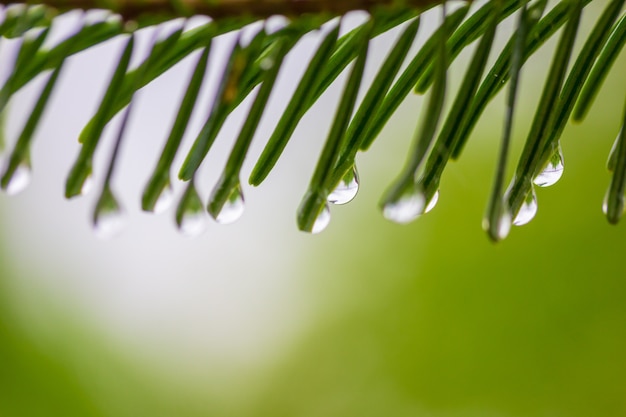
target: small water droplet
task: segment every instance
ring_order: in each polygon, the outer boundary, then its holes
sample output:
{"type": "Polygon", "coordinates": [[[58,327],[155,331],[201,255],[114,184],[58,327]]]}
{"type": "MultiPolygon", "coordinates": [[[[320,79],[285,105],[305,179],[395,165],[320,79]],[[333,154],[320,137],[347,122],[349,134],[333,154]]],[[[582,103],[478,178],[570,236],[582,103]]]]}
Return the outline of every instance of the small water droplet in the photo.
{"type": "Polygon", "coordinates": [[[170,208],[174,200],[174,195],[172,187],[168,183],[163,189],[156,202],[154,206],[153,213],[158,214],[164,213],[166,211],[170,208]]]}
{"type": "MultiPolygon", "coordinates": [[[[496,237],[495,235],[497,241],[502,240],[506,238],[510,232],[512,222],[511,213],[507,210],[503,209],[503,213],[498,217],[496,227],[496,237]]],[[[489,217],[485,217],[482,224],[483,230],[489,233],[491,229],[491,225],[489,217]]]]}
{"type": "Polygon", "coordinates": [[[328,196],[328,201],[333,204],[341,205],[349,202],[354,199],[358,192],[359,186],[359,178],[356,166],[353,166],[353,168],[349,170],[336,187],[328,196]]]}
{"type": "Polygon", "coordinates": [[[216,221],[221,224],[227,224],[232,223],[238,220],[243,214],[245,207],[242,191],[240,186],[236,186],[233,190],[226,201],[221,210],[215,217],[216,221]]]}
{"type": "Polygon", "coordinates": [[[6,191],[8,195],[15,195],[19,193],[25,189],[30,183],[32,176],[32,172],[30,168],[27,164],[23,163],[18,166],[14,172],[11,178],[6,186],[6,191]]]}
{"type": "Polygon", "coordinates": [[[617,150],[620,139],[622,134],[622,130],[620,130],[617,137],[614,142],[610,151],[609,157],[607,161],[607,169],[611,172],[613,172],[615,168],[617,161],[617,150]]]}
{"type": "Polygon", "coordinates": [[[262,70],[267,71],[271,69],[275,64],[275,59],[272,57],[266,57],[261,60],[259,65],[262,70]]]}
{"type": "Polygon", "coordinates": [[[431,211],[436,205],[438,201],[439,197],[439,190],[437,190],[433,196],[429,201],[423,213],[421,214],[425,214],[431,211]]]}
{"type": "Polygon", "coordinates": [[[97,237],[104,239],[109,239],[119,234],[123,229],[126,223],[125,214],[117,202],[110,190],[105,189],[99,199],[94,213],[93,222],[94,231],[97,237]]]}
{"type": "Polygon", "coordinates": [[[554,185],[562,177],[564,168],[563,160],[563,156],[560,144],[559,144],[556,151],[553,154],[545,168],[534,178],[533,182],[538,186],[542,187],[546,187],[554,185]]]}
{"type": "Polygon", "coordinates": [[[329,205],[326,203],[318,215],[315,221],[311,230],[311,234],[317,234],[321,232],[326,229],[329,224],[331,219],[331,215],[329,205]]]}
{"type": "Polygon", "coordinates": [[[536,194],[534,188],[533,188],[526,198],[524,202],[517,215],[513,221],[513,225],[517,226],[521,226],[526,224],[530,222],[535,216],[537,212],[538,208],[536,194]]]}
{"type": "Polygon", "coordinates": [[[93,176],[89,175],[82,184],[81,191],[80,195],[82,196],[86,195],[92,190],[94,185],[94,181],[93,176]]]}

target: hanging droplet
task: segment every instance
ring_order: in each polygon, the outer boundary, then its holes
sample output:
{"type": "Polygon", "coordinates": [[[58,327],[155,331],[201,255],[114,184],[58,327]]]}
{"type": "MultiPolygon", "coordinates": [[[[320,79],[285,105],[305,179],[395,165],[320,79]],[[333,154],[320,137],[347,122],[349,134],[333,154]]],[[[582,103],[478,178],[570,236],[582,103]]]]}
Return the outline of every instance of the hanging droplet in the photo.
{"type": "Polygon", "coordinates": [[[32,172],[30,166],[25,163],[21,163],[15,170],[5,187],[4,187],[8,195],[15,195],[19,193],[25,189],[30,183],[32,176],[32,172]]]}
{"type": "Polygon", "coordinates": [[[221,224],[227,224],[232,223],[236,221],[242,216],[245,209],[244,199],[241,188],[238,184],[238,186],[234,188],[230,195],[218,214],[214,217],[217,222],[221,224]]]}
{"type": "Polygon", "coordinates": [[[605,194],[602,205],[602,210],[603,214],[608,215],[608,205],[610,190],[607,190],[607,192],[605,194]]]}
{"type": "Polygon", "coordinates": [[[167,184],[162,190],[154,206],[153,213],[158,214],[164,213],[166,211],[170,208],[174,200],[174,194],[171,185],[167,184]]]}
{"type": "Polygon", "coordinates": [[[436,205],[438,201],[439,197],[439,190],[437,190],[430,200],[429,200],[423,213],[421,214],[425,214],[431,211],[436,205]]]}
{"type": "Polygon", "coordinates": [[[487,215],[483,220],[482,226],[484,231],[488,233],[494,241],[498,241],[502,240],[506,238],[510,232],[512,221],[511,215],[509,211],[503,208],[503,211],[496,221],[497,223],[495,226],[495,237],[491,232],[491,224],[490,220],[487,215]]]}
{"type": "Polygon", "coordinates": [[[609,205],[609,198],[611,191],[610,186],[604,197],[602,207],[602,212],[606,215],[609,222],[613,224],[617,224],[621,218],[624,212],[626,207],[625,200],[625,196],[619,196],[618,201],[614,202],[613,211],[609,205]]]}
{"type": "Polygon", "coordinates": [[[200,235],[207,229],[208,223],[207,216],[204,210],[200,211],[195,211],[187,210],[183,215],[183,216],[178,224],[178,228],[183,235],[190,237],[196,237],[200,235]]]}
{"type": "Polygon", "coordinates": [[[319,213],[315,221],[311,230],[311,234],[317,234],[321,232],[326,229],[329,224],[331,219],[331,215],[329,205],[325,204],[322,209],[319,213]]]}
{"type": "Polygon", "coordinates": [[[353,166],[341,180],[335,189],[328,195],[328,202],[339,205],[345,204],[354,199],[358,192],[359,186],[359,178],[356,166],[353,166]]]}
{"type": "Polygon", "coordinates": [[[203,204],[193,185],[190,185],[190,187],[184,195],[177,210],[176,217],[176,222],[179,229],[182,234],[189,237],[195,237],[200,235],[206,230],[208,223],[208,217],[204,209],[203,204]]]}
{"type": "Polygon", "coordinates": [[[533,180],[534,184],[541,187],[546,187],[554,185],[562,177],[564,168],[562,149],[559,143],[557,149],[551,157],[546,166],[533,180]]]}
{"type": "Polygon", "coordinates": [[[517,215],[513,221],[513,225],[517,226],[521,226],[526,224],[530,222],[535,216],[537,212],[538,208],[536,194],[534,188],[532,188],[531,192],[529,192],[524,202],[517,215]]]}
{"type": "Polygon", "coordinates": [[[621,129],[612,146],[607,163],[607,169],[611,172],[613,172],[615,168],[617,161],[617,150],[620,139],[621,137],[622,131],[621,129]]]}
{"type": "Polygon", "coordinates": [[[80,195],[83,196],[87,195],[93,188],[94,184],[94,180],[92,175],[89,175],[82,184],[81,191],[80,195]]]}
{"type": "Polygon", "coordinates": [[[383,207],[383,216],[387,219],[396,223],[405,224],[414,220],[423,213],[425,205],[425,196],[419,191],[412,189],[411,191],[405,192],[398,200],[386,203],[383,207]]]}
{"type": "Polygon", "coordinates": [[[125,214],[108,188],[105,188],[97,203],[93,218],[93,225],[96,236],[100,238],[107,239],[114,237],[122,231],[126,223],[125,214]]]}

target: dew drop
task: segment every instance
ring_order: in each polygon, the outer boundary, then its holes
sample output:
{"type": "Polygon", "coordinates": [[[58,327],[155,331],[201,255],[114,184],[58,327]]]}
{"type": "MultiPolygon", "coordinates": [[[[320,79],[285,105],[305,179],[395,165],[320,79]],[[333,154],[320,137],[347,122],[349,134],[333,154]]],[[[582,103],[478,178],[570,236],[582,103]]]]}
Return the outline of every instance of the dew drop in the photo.
{"type": "Polygon", "coordinates": [[[23,163],[18,166],[14,172],[11,178],[5,188],[8,195],[15,195],[23,191],[30,183],[32,177],[32,173],[30,168],[27,164],[23,163]]]}
{"type": "Polygon", "coordinates": [[[170,208],[174,200],[174,195],[172,187],[168,183],[163,189],[156,202],[154,206],[153,213],[158,214],[164,213],[166,211],[170,208]]]}
{"type": "Polygon", "coordinates": [[[124,212],[118,211],[116,212],[112,212],[100,213],[97,217],[94,224],[94,231],[97,237],[103,239],[109,239],[118,235],[124,228],[126,224],[124,212]]]}
{"type": "Polygon", "coordinates": [[[94,180],[93,178],[90,174],[84,181],[82,185],[80,195],[82,196],[86,195],[93,189],[94,185],[94,180]]]}
{"type": "Polygon", "coordinates": [[[109,189],[105,188],[97,203],[93,219],[93,225],[96,236],[103,239],[109,239],[119,234],[123,229],[126,223],[125,215],[115,198],[109,189]]]}
{"type": "Polygon", "coordinates": [[[178,228],[183,235],[190,237],[196,237],[202,234],[206,230],[208,225],[207,216],[203,211],[187,210],[183,215],[178,224],[178,228]]]}
{"type": "MultiPolygon", "coordinates": [[[[497,223],[495,228],[496,232],[495,240],[499,241],[506,238],[510,232],[512,221],[510,211],[503,209],[503,213],[498,217],[496,221],[497,223]]],[[[489,217],[485,217],[482,224],[483,230],[489,233],[491,229],[491,225],[489,217]]]]}
{"type": "Polygon", "coordinates": [[[613,172],[615,168],[617,161],[617,151],[618,145],[620,141],[622,131],[621,129],[612,146],[607,163],[607,167],[610,172],[613,172]]]}
{"type": "Polygon", "coordinates": [[[421,214],[425,214],[431,211],[436,205],[438,201],[439,197],[439,190],[437,190],[433,196],[429,201],[423,213],[421,214]]]}
{"type": "Polygon", "coordinates": [[[535,177],[533,181],[537,186],[544,187],[548,187],[554,185],[562,177],[564,168],[563,160],[563,156],[560,144],[554,154],[553,154],[545,168],[535,177]]]}
{"type": "Polygon", "coordinates": [[[331,218],[330,208],[326,203],[319,213],[315,221],[311,230],[311,234],[317,234],[321,232],[326,229],[330,222],[331,218]]]}
{"type": "Polygon", "coordinates": [[[614,214],[609,208],[609,198],[611,191],[610,187],[606,193],[603,200],[602,209],[603,213],[607,216],[610,222],[616,224],[620,219],[626,208],[625,199],[623,196],[615,203],[617,207],[614,214]]]}
{"type": "Polygon", "coordinates": [[[409,194],[403,196],[399,199],[397,201],[386,203],[383,208],[383,216],[387,219],[396,223],[405,224],[410,222],[417,218],[421,213],[424,206],[424,197],[420,194],[409,194]]]}
{"type": "Polygon", "coordinates": [[[530,222],[535,216],[538,208],[536,194],[534,188],[533,188],[526,198],[524,202],[517,215],[513,221],[513,225],[517,226],[521,226],[526,224],[530,222]]]}
{"type": "Polygon", "coordinates": [[[349,170],[336,187],[328,196],[328,202],[339,205],[345,204],[354,199],[358,192],[359,186],[359,178],[356,166],[353,166],[353,168],[349,170]]]}
{"type": "Polygon", "coordinates": [[[236,186],[231,193],[220,211],[215,218],[216,221],[221,224],[227,224],[232,223],[238,220],[243,214],[245,207],[243,195],[240,186],[236,186]]]}

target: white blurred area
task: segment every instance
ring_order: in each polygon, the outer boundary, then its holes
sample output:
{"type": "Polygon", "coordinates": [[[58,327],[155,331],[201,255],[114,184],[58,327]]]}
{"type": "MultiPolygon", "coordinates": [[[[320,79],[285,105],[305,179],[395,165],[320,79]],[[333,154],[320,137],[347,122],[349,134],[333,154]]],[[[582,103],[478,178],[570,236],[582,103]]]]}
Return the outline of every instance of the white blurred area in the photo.
{"type": "MultiPolygon", "coordinates": [[[[94,113],[121,50],[123,39],[118,38],[69,59],[36,135],[32,152],[33,178],[29,187],[16,197],[0,196],[4,245],[16,274],[6,285],[20,315],[41,334],[56,325],[50,311],[63,311],[106,335],[113,345],[175,373],[203,375],[208,369],[223,376],[251,373],[270,365],[284,353],[320,312],[332,311],[335,298],[320,301],[308,278],[333,273],[333,265],[324,265],[317,256],[342,232],[334,221],[322,235],[310,236],[296,230],[295,214],[331,122],[346,75],[342,75],[303,120],[273,173],[258,190],[247,187],[247,176],[321,37],[315,32],[305,37],[287,58],[242,172],[246,210],[239,222],[224,227],[213,222],[202,236],[190,240],[176,231],[172,209],[162,215],[145,214],[139,209],[140,196],[168,135],[198,52],[142,90],[137,96],[113,182],[114,191],[126,210],[128,227],[115,239],[103,241],[95,237],[89,222],[113,144],[112,139],[120,120],[118,116],[109,126],[97,150],[94,169],[96,185],[89,195],[68,201],[63,197],[65,178],[79,150],[77,138],[82,127],[94,113]]],[[[234,38],[230,34],[215,40],[206,78],[172,174],[172,178],[205,119],[226,52],[234,38]]],[[[225,159],[250,104],[249,99],[229,119],[204,163],[197,187],[206,200],[225,163],[225,159]]],[[[7,132],[10,150],[47,76],[39,78],[11,101],[7,132]]],[[[372,41],[364,85],[368,85],[402,26],[372,41]]],[[[381,148],[360,175],[390,181],[396,173],[391,162],[380,163],[381,148]]],[[[383,189],[378,188],[367,198],[339,210],[369,209],[369,215],[382,222],[374,204],[383,189]]],[[[142,31],[132,59],[135,64],[144,58],[151,30],[142,31]]],[[[64,34],[76,26],[78,15],[71,15],[55,29],[64,34]]],[[[357,12],[342,22],[345,32],[366,17],[357,12]]],[[[427,36],[439,19],[424,17],[420,37],[427,36]]],[[[402,143],[403,153],[412,136],[412,126],[404,135],[385,144],[402,143]]],[[[15,43],[3,41],[2,57],[5,61],[15,43]]],[[[173,182],[177,200],[183,190],[182,183],[173,182]]],[[[414,116],[415,108],[402,110],[414,116]]]]}

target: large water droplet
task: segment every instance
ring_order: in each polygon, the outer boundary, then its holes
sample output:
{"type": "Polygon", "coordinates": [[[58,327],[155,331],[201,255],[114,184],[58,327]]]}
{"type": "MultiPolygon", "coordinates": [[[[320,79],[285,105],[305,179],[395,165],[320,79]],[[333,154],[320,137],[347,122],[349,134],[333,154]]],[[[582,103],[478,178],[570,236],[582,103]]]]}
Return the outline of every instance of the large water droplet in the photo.
{"type": "Polygon", "coordinates": [[[560,144],[559,144],[556,150],[548,162],[545,168],[534,178],[533,182],[538,186],[542,187],[546,187],[554,185],[562,177],[564,168],[562,150],[560,144]]]}
{"type": "Polygon", "coordinates": [[[153,213],[158,214],[164,213],[166,211],[170,208],[174,200],[174,195],[172,187],[168,183],[162,190],[154,206],[153,213]]]}
{"type": "Polygon", "coordinates": [[[513,221],[513,225],[517,226],[521,226],[526,224],[530,222],[535,216],[537,212],[538,208],[536,194],[534,188],[533,188],[526,198],[524,202],[517,215],[513,221]]]}
{"type": "Polygon", "coordinates": [[[29,166],[25,163],[18,166],[14,172],[5,189],[8,195],[15,195],[19,193],[25,189],[30,183],[32,176],[32,172],[29,166]]]}
{"type": "Polygon", "coordinates": [[[216,221],[221,224],[227,224],[232,223],[238,220],[242,215],[245,209],[243,194],[240,186],[236,186],[233,190],[226,201],[221,210],[215,217],[216,221]]]}
{"type": "Polygon", "coordinates": [[[347,203],[354,199],[358,192],[359,186],[359,178],[356,166],[353,166],[353,168],[349,170],[339,183],[335,189],[329,194],[328,199],[330,203],[339,205],[347,203]]]}
{"type": "Polygon", "coordinates": [[[438,189],[428,202],[426,202],[426,197],[423,190],[418,189],[407,192],[398,199],[398,200],[385,204],[383,208],[383,216],[387,219],[397,223],[404,224],[411,222],[421,215],[430,212],[437,204],[439,197],[439,193],[438,189]]]}
{"type": "Polygon", "coordinates": [[[311,234],[317,234],[321,232],[326,229],[330,222],[331,218],[330,208],[326,203],[319,213],[315,221],[311,230],[311,234]]]}

